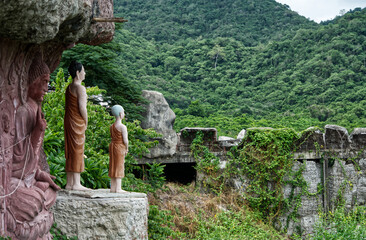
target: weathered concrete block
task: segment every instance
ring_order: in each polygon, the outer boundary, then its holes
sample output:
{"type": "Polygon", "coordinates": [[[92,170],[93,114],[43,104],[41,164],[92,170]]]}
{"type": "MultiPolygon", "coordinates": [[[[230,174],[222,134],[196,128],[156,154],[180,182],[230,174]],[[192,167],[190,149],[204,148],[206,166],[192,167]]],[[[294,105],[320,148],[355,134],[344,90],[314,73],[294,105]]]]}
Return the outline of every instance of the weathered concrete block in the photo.
{"type": "MultiPolygon", "coordinates": [[[[324,136],[322,132],[318,129],[314,127],[309,127],[311,128],[306,129],[302,135],[296,143],[297,148],[297,152],[315,153],[319,150],[323,150],[325,144],[324,141],[324,136]]],[[[310,159],[305,157],[302,159],[310,159]]]]}
{"type": "Polygon", "coordinates": [[[325,145],[326,149],[335,150],[345,150],[349,147],[351,142],[349,136],[347,129],[343,127],[335,125],[326,125],[325,128],[325,145]]]}
{"type": "Polygon", "coordinates": [[[318,185],[321,184],[321,176],[322,174],[321,169],[322,171],[321,163],[314,161],[307,161],[306,163],[306,167],[303,173],[303,176],[308,185],[308,192],[313,194],[317,193],[318,189],[318,185]]]}
{"type": "Polygon", "coordinates": [[[230,150],[231,147],[238,146],[241,141],[240,139],[236,139],[229,137],[223,136],[219,136],[219,138],[218,142],[219,146],[224,150],[222,151],[226,151],[230,150]]]}
{"type": "Polygon", "coordinates": [[[353,132],[352,132],[350,136],[350,140],[352,141],[351,146],[352,148],[357,149],[359,150],[364,148],[366,144],[366,128],[355,128],[353,132]]]}
{"type": "Polygon", "coordinates": [[[353,190],[357,185],[357,174],[355,168],[353,164],[346,164],[346,162],[342,160],[338,160],[336,159],[333,166],[329,168],[329,184],[328,186],[330,190],[329,194],[330,196],[330,207],[333,211],[338,201],[344,199],[346,208],[351,208],[355,204],[353,200],[357,199],[356,198],[356,191],[353,190]]]}
{"type": "MultiPolygon", "coordinates": [[[[279,218],[280,224],[282,225],[281,228],[287,227],[287,234],[292,234],[296,233],[300,228],[303,233],[308,233],[313,231],[314,224],[318,218],[318,211],[320,207],[322,207],[322,194],[316,194],[318,190],[318,185],[321,184],[321,164],[316,161],[307,161],[303,163],[296,161],[293,167],[292,171],[298,171],[303,164],[305,164],[305,168],[303,172],[303,177],[307,184],[307,191],[311,194],[315,194],[314,196],[306,195],[301,196],[301,205],[297,212],[299,221],[295,222],[291,220],[288,221],[289,214],[293,211],[295,206],[288,212],[284,215],[279,218]]],[[[289,198],[291,194],[292,186],[286,185],[284,188],[284,197],[289,198]]],[[[301,193],[301,188],[294,188],[294,194],[297,195],[301,193]]]]}
{"type": "Polygon", "coordinates": [[[366,205],[366,176],[362,176],[358,181],[357,188],[357,204],[362,205],[366,205]]]}
{"type": "Polygon", "coordinates": [[[312,232],[314,228],[315,224],[319,219],[319,218],[318,214],[314,214],[312,215],[306,216],[301,218],[300,220],[301,230],[305,231],[304,232],[304,234],[308,234],[312,232]]]}
{"type": "Polygon", "coordinates": [[[79,191],[71,191],[63,190],[59,192],[56,203],[53,208],[55,222],[62,233],[69,237],[76,236],[80,239],[111,239],[115,240],[138,239],[148,239],[147,228],[148,202],[146,194],[130,192],[120,194],[116,193],[110,193],[108,189],[99,189],[85,192],[79,191]]]}
{"type": "Polygon", "coordinates": [[[237,139],[240,140],[244,139],[244,138],[246,134],[246,130],[244,129],[242,129],[237,136],[237,139]]]}
{"type": "Polygon", "coordinates": [[[191,151],[190,147],[198,132],[202,132],[203,134],[203,145],[207,146],[210,150],[210,151],[217,152],[223,150],[218,147],[218,143],[217,130],[216,128],[206,128],[192,127],[194,128],[188,127],[184,127],[186,128],[181,129],[179,135],[179,139],[177,148],[178,152],[189,152],[191,151]]]}
{"type": "Polygon", "coordinates": [[[359,162],[359,166],[361,170],[365,173],[366,173],[366,159],[362,158],[364,159],[360,159],[359,162]]]}

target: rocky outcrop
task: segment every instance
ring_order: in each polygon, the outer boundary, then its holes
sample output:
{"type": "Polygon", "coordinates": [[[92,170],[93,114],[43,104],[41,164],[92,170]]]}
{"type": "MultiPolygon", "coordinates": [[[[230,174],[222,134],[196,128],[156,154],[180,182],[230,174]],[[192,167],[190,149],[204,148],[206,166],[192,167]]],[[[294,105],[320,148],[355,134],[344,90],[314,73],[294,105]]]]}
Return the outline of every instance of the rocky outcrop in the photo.
{"type": "Polygon", "coordinates": [[[114,23],[92,23],[93,17],[113,17],[113,0],[51,0],[47,1],[43,0],[22,0],[16,1],[6,0],[0,2],[0,21],[3,25],[0,29],[0,38],[5,38],[24,43],[33,43],[40,44],[49,41],[56,41],[60,43],[67,44],[82,42],[93,44],[112,41],[114,28],[114,23]]]}
{"type": "Polygon", "coordinates": [[[169,105],[164,97],[161,93],[155,91],[151,91],[143,90],[142,95],[148,102],[145,106],[145,110],[143,114],[144,119],[141,123],[141,127],[145,129],[149,128],[153,128],[158,133],[163,135],[153,140],[158,140],[159,144],[155,147],[150,149],[150,153],[144,155],[149,158],[154,158],[174,155],[176,151],[177,141],[177,135],[173,128],[173,125],[176,117],[174,112],[170,109],[169,105]]]}
{"type": "Polygon", "coordinates": [[[108,188],[83,192],[63,190],[59,192],[56,203],[53,208],[56,224],[61,233],[69,237],[76,237],[81,240],[86,239],[113,239],[117,240],[134,239],[148,239],[147,228],[148,202],[146,194],[129,192],[123,193],[110,193],[108,188]]]}

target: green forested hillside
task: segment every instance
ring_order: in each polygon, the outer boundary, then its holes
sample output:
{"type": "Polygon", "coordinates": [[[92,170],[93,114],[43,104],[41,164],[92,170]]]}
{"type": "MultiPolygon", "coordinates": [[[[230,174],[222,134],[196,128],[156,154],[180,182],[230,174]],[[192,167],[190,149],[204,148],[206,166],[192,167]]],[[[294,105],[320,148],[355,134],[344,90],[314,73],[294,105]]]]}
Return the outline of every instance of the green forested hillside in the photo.
{"type": "MultiPolygon", "coordinates": [[[[320,25],[315,29],[300,29],[292,37],[279,41],[273,41],[253,47],[246,47],[242,42],[232,38],[206,38],[186,39],[174,44],[155,44],[133,35],[128,30],[122,30],[115,39],[123,46],[120,55],[125,71],[136,84],[145,89],[162,91],[173,109],[178,107],[184,111],[176,111],[180,117],[188,114],[198,117],[208,117],[212,114],[222,113],[226,116],[240,117],[243,113],[258,120],[267,119],[279,121],[283,118],[288,119],[281,125],[285,125],[292,116],[297,121],[300,115],[304,120],[304,124],[296,124],[300,129],[309,124],[333,123],[343,125],[349,128],[366,125],[364,107],[366,99],[366,74],[366,9],[347,14],[326,25],[320,25]]],[[[210,121],[205,120],[205,126],[210,121]]],[[[191,123],[199,121],[196,119],[191,123]]]]}
{"type": "MultiPolygon", "coordinates": [[[[128,18],[127,12],[141,20],[129,19],[134,28],[125,24],[124,28],[117,31],[113,42],[98,48],[97,55],[93,55],[93,49],[73,48],[66,56],[87,56],[90,72],[102,60],[104,69],[111,69],[112,74],[102,75],[97,74],[89,84],[97,84],[102,88],[107,88],[107,96],[125,98],[126,104],[131,102],[133,115],[127,116],[131,119],[138,118],[138,103],[142,100],[136,95],[141,89],[156,90],[162,92],[178,116],[175,125],[177,130],[186,126],[217,127],[220,133],[234,136],[240,129],[255,126],[290,127],[301,130],[313,125],[336,124],[349,128],[366,126],[366,114],[364,110],[366,101],[366,9],[357,9],[331,21],[318,25],[305,19],[301,22],[307,28],[297,29],[298,20],[286,20],[286,36],[282,30],[273,30],[283,35],[281,39],[268,35],[247,20],[245,28],[232,32],[225,37],[212,31],[204,31],[196,37],[188,38],[186,34],[175,32],[179,28],[169,29],[169,21],[159,12],[169,8],[169,13],[177,13],[186,5],[196,4],[208,8],[198,7],[192,8],[192,18],[201,17],[214,8],[213,2],[205,1],[198,3],[191,1],[145,1],[115,1],[117,15],[128,18]],[[154,30],[158,25],[169,31],[169,36],[160,35],[154,30]],[[263,35],[263,39],[249,43],[251,38],[244,33],[263,35]],[[152,34],[158,34],[162,38],[158,41],[148,41],[152,34]],[[113,84],[109,87],[110,79],[114,78],[113,84]]],[[[289,13],[287,8],[273,1],[251,2],[257,6],[267,6],[266,11],[258,10],[255,19],[270,19],[274,25],[277,15],[289,13]],[[274,13],[272,9],[276,9],[282,13],[274,13]]],[[[184,22],[174,21],[181,28],[187,29],[199,27],[184,22]]],[[[224,15],[229,5],[220,5],[220,13],[224,15]]],[[[220,14],[214,14],[212,22],[221,21],[220,14]]],[[[239,4],[238,1],[228,1],[227,4],[239,4]]],[[[203,25],[212,23],[203,20],[203,25]]],[[[294,18],[303,19],[295,14],[294,18]]]]}
{"type": "Polygon", "coordinates": [[[302,28],[310,28],[316,26],[315,22],[310,21],[294,12],[290,10],[288,6],[282,5],[272,0],[262,0],[260,1],[250,0],[146,0],[114,0],[115,15],[126,18],[130,21],[124,25],[126,29],[148,40],[154,40],[160,43],[172,43],[189,38],[194,38],[201,37],[205,39],[210,39],[220,37],[231,37],[241,42],[246,46],[251,46],[256,45],[260,42],[266,42],[269,40],[279,40],[292,31],[302,28]]]}
{"type": "MultiPolygon", "coordinates": [[[[364,111],[366,97],[365,93],[366,89],[365,75],[366,71],[366,10],[348,14],[331,24],[319,27],[316,31],[308,30],[299,30],[294,37],[283,41],[271,43],[252,57],[250,61],[246,61],[244,68],[248,71],[243,84],[259,93],[253,100],[261,100],[264,112],[266,108],[272,112],[309,112],[310,116],[320,120],[353,127],[366,124],[364,111]]],[[[238,89],[241,84],[237,84],[238,89]]]]}

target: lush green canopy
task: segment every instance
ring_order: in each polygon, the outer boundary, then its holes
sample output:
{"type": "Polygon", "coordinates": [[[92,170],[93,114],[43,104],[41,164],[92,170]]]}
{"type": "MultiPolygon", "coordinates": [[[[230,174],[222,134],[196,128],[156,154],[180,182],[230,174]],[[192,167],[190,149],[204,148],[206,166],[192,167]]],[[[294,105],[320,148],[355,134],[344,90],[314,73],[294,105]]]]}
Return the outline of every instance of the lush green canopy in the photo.
{"type": "Polygon", "coordinates": [[[155,41],[159,43],[173,43],[189,38],[194,38],[201,37],[205,39],[210,39],[220,37],[231,37],[241,42],[246,46],[251,46],[256,45],[260,42],[267,42],[268,40],[279,39],[295,30],[302,28],[311,28],[316,26],[316,24],[290,10],[288,6],[280,4],[272,0],[263,0],[259,1],[251,0],[173,0],[114,0],[115,11],[115,15],[128,19],[129,21],[126,25],[126,29],[146,39],[155,41]]]}
{"type": "Polygon", "coordinates": [[[63,62],[75,57],[83,59],[87,65],[87,85],[97,85],[107,90],[107,94],[115,101],[130,106],[128,119],[139,118],[140,89],[156,90],[162,92],[177,115],[176,129],[187,126],[218,127],[220,133],[234,136],[240,129],[254,126],[293,127],[297,130],[303,130],[312,125],[322,126],[327,123],[342,125],[350,129],[366,125],[364,106],[366,102],[365,78],[366,64],[366,29],[365,24],[366,10],[357,9],[333,20],[318,25],[296,14],[285,6],[270,0],[257,2],[250,0],[212,1],[151,1],[129,0],[131,1],[115,1],[115,11],[117,16],[122,16],[130,20],[123,29],[117,30],[113,43],[98,47],[79,46],[65,53],[63,62]]]}

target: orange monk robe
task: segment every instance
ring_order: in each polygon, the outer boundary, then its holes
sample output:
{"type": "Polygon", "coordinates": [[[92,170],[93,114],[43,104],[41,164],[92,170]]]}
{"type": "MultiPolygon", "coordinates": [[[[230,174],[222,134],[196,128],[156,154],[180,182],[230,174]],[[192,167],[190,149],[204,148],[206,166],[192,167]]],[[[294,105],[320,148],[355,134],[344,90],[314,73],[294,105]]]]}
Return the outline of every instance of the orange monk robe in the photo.
{"type": "Polygon", "coordinates": [[[109,163],[109,177],[114,178],[123,178],[124,176],[124,163],[125,155],[127,151],[127,148],[123,140],[122,132],[121,132],[115,128],[114,124],[110,126],[110,130],[112,141],[109,146],[109,154],[110,158],[109,163]]]}
{"type": "Polygon", "coordinates": [[[85,137],[86,123],[81,115],[79,110],[78,99],[75,95],[71,93],[69,85],[66,90],[65,97],[66,98],[65,103],[64,131],[65,135],[65,156],[66,160],[65,171],[68,172],[75,172],[79,173],[84,171],[84,149],[85,137]]]}

